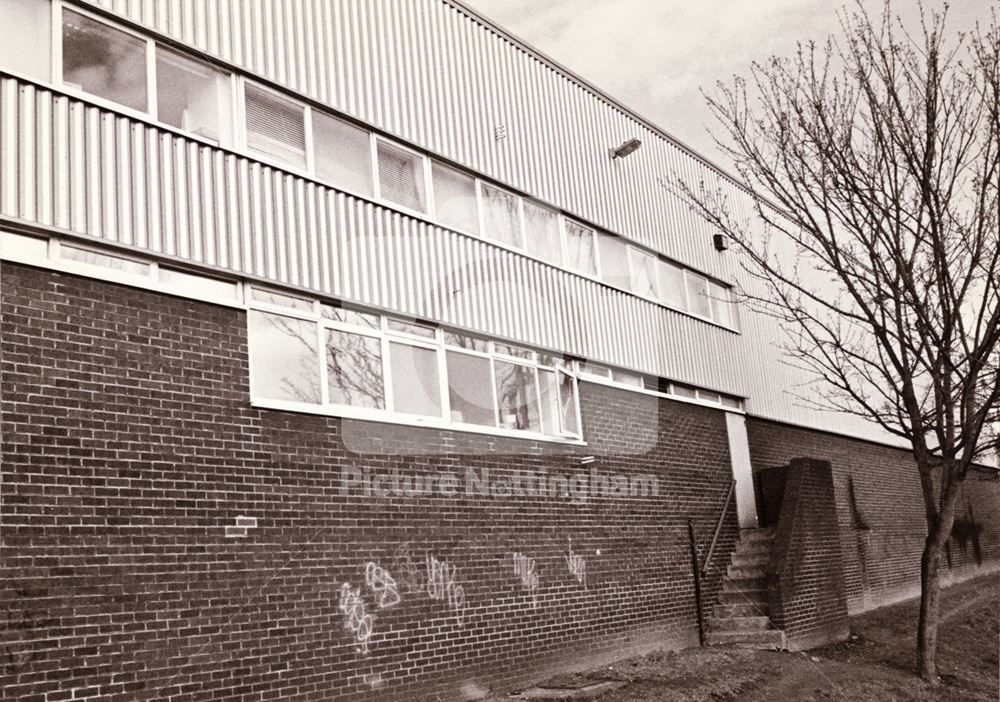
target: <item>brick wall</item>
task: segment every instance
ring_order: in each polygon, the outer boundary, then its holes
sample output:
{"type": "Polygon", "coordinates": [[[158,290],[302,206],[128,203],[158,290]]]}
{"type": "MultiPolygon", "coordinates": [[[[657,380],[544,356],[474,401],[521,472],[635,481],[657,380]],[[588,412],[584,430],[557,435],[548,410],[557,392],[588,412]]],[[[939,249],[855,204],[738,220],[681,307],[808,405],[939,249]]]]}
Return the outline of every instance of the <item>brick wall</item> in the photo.
{"type": "Polygon", "coordinates": [[[769,574],[770,616],[775,626],[784,631],[789,650],[801,650],[846,639],[849,631],[832,470],[829,462],[795,458],[786,471],[783,498],[768,570],[769,574]]]}
{"type": "MultiPolygon", "coordinates": [[[[724,415],[717,411],[583,383],[581,397],[588,446],[555,448],[554,444],[273,411],[250,407],[245,321],[243,312],[5,263],[0,274],[0,427],[2,431],[0,645],[0,680],[6,700],[213,700],[461,699],[563,666],[583,665],[659,645],[686,645],[697,641],[686,519],[693,516],[701,548],[706,550],[730,477],[724,415]],[[539,474],[653,474],[659,480],[659,495],[629,498],[465,496],[462,483],[469,468],[498,485],[521,469],[539,474]],[[366,496],[356,485],[345,491],[341,478],[362,476],[457,476],[458,496],[366,496]]],[[[728,516],[717,560],[724,566],[737,532],[733,511],[728,516]]],[[[705,585],[708,606],[720,585],[717,567],[705,585]]]]}
{"type": "MultiPolygon", "coordinates": [[[[748,436],[754,470],[784,465],[794,458],[807,457],[831,462],[832,467],[848,607],[853,614],[919,594],[919,569],[926,527],[918,475],[910,455],[905,451],[867,442],[751,418],[748,422],[748,436]]],[[[949,577],[955,579],[968,577],[1000,565],[1000,482],[985,475],[968,478],[959,501],[959,521],[949,546],[950,560],[949,577]]]]}

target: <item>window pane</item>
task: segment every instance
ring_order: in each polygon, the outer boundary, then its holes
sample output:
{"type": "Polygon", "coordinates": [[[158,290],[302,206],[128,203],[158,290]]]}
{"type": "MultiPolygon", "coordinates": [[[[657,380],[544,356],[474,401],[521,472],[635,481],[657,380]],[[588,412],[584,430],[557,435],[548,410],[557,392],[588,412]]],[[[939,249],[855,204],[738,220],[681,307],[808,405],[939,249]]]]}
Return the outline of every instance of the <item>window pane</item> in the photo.
{"type": "Polygon", "coordinates": [[[546,434],[558,436],[561,432],[561,409],[557,377],[555,372],[540,370],[538,374],[540,389],[541,421],[541,431],[546,434]]]}
{"type": "Polygon", "coordinates": [[[668,305],[677,309],[683,310],[687,309],[683,270],[678,266],[661,260],[659,267],[661,300],[668,305]]]}
{"type": "Polygon", "coordinates": [[[691,312],[697,315],[709,318],[711,314],[711,309],[708,294],[708,281],[703,277],[690,271],[685,271],[685,279],[687,287],[688,297],[691,312]]]}
{"type": "Polygon", "coordinates": [[[342,188],[368,196],[373,195],[373,178],[372,174],[370,133],[351,124],[314,110],[312,114],[312,124],[314,137],[315,167],[317,177],[342,188]]]}
{"type": "Polygon", "coordinates": [[[521,247],[523,243],[520,230],[519,209],[519,198],[509,193],[500,190],[484,183],[482,187],[484,214],[484,235],[515,247],[521,247]]]}
{"type": "Polygon", "coordinates": [[[432,166],[432,175],[436,218],[448,227],[479,234],[478,211],[474,178],[456,170],[435,162],[432,166]]]}
{"type": "Polygon", "coordinates": [[[611,374],[611,369],[605,366],[590,361],[581,362],[580,371],[583,374],[605,378],[610,378],[611,374]]]}
{"type": "Polygon", "coordinates": [[[697,390],[698,399],[708,402],[715,403],[721,403],[721,398],[719,394],[713,392],[702,390],[697,390]]]}
{"type": "Polygon", "coordinates": [[[253,300],[269,304],[283,306],[305,311],[312,311],[313,307],[312,301],[305,299],[269,290],[258,288],[251,288],[251,296],[253,300]]]}
{"type": "Polygon", "coordinates": [[[378,145],[378,170],[381,198],[410,209],[422,212],[426,211],[425,188],[422,157],[380,141],[378,145]]]}
{"type": "Polygon", "coordinates": [[[627,256],[627,248],[625,242],[620,238],[601,233],[598,236],[598,256],[601,273],[601,279],[608,284],[630,290],[630,279],[627,256]]]}
{"type": "Polygon", "coordinates": [[[60,247],[60,258],[102,267],[109,269],[137,275],[149,275],[150,271],[149,264],[144,263],[121,257],[103,253],[62,243],[60,247]]]}
{"type": "Polygon", "coordinates": [[[71,11],[63,10],[63,82],[76,86],[89,93],[138,110],[147,110],[146,59],[146,41],[71,11]]]}
{"type": "Polygon", "coordinates": [[[673,394],[682,397],[695,399],[697,396],[697,391],[691,387],[675,383],[672,387],[673,394]]]}
{"type": "Polygon", "coordinates": [[[488,352],[489,348],[489,343],[487,340],[465,334],[461,334],[456,332],[445,332],[444,337],[445,344],[454,347],[482,352],[488,352]]]}
{"type": "Polygon", "coordinates": [[[436,416],[441,416],[440,387],[436,351],[393,342],[390,346],[390,355],[394,411],[402,413],[436,416]]]}
{"type": "Polygon", "coordinates": [[[496,417],[490,381],[490,362],[488,358],[448,351],[446,356],[451,417],[453,421],[488,426],[496,426],[496,417]]]}
{"type": "Polygon", "coordinates": [[[368,328],[376,329],[380,328],[380,319],[378,315],[332,305],[323,304],[321,307],[321,312],[324,318],[350,325],[368,328]]]}
{"type": "Polygon", "coordinates": [[[614,369],[612,372],[612,379],[614,382],[639,388],[643,388],[644,384],[642,375],[622,370],[614,369]]]}
{"type": "Polygon", "coordinates": [[[201,294],[218,297],[235,298],[238,289],[235,283],[167,268],[160,266],[158,274],[159,282],[168,285],[183,288],[185,292],[201,294]]]}
{"type": "Polygon", "coordinates": [[[326,330],[326,357],[328,377],[329,401],[334,404],[373,408],[384,408],[383,374],[381,352],[381,343],[378,338],[334,330],[326,330]]]}
{"type": "Polygon", "coordinates": [[[306,166],[304,107],[257,85],[247,82],[245,86],[245,102],[247,137],[247,146],[256,151],[276,158],[302,168],[306,166]]]}
{"type": "Polygon", "coordinates": [[[657,283],[657,259],[647,252],[634,248],[629,248],[631,280],[631,288],[636,294],[654,298],[658,298],[657,283]]]}
{"type": "Polygon", "coordinates": [[[541,428],[534,370],[532,367],[519,365],[496,360],[495,365],[497,397],[500,427],[540,432],[541,428]]]}
{"type": "Polygon", "coordinates": [[[733,327],[732,304],[730,290],[724,286],[713,282],[709,282],[709,290],[712,316],[713,320],[726,327],[733,327]]]}
{"type": "Polygon", "coordinates": [[[578,406],[577,389],[577,384],[575,378],[571,375],[567,373],[559,373],[559,391],[562,408],[562,428],[563,432],[576,435],[580,435],[580,429],[577,411],[578,406]]]}
{"type": "Polygon", "coordinates": [[[158,46],[156,52],[157,109],[159,120],[163,122],[217,141],[221,138],[223,124],[229,124],[229,74],[192,60],[158,46]]]}
{"type": "Polygon", "coordinates": [[[436,328],[433,326],[416,322],[410,322],[392,318],[388,318],[387,323],[388,329],[425,338],[435,338],[436,328]]]}
{"type": "Polygon", "coordinates": [[[543,260],[556,265],[562,265],[562,249],[558,216],[554,211],[525,201],[523,205],[524,210],[525,230],[527,251],[543,260]]]}
{"type": "Polygon", "coordinates": [[[248,313],[249,325],[249,342],[252,361],[251,388],[253,396],[260,398],[320,404],[319,363],[315,323],[293,318],[252,310],[248,313]]]}
{"type": "Polygon", "coordinates": [[[591,229],[570,221],[566,221],[566,264],[570,267],[585,274],[596,275],[596,267],[594,245],[594,233],[591,229]]]}
{"type": "Polygon", "coordinates": [[[503,344],[498,342],[494,342],[494,353],[510,356],[516,358],[520,358],[534,360],[536,356],[535,352],[531,350],[508,344],[503,344]]]}

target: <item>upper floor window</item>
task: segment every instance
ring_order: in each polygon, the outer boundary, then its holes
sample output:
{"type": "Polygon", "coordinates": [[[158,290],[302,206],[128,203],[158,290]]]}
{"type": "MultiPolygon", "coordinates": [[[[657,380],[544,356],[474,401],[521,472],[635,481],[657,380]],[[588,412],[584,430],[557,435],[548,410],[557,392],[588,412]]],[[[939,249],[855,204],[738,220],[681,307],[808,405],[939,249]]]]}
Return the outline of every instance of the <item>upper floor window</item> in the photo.
{"type": "Polygon", "coordinates": [[[73,11],[64,10],[62,28],[62,81],[86,92],[136,110],[148,110],[147,63],[147,41],[73,11]]]}
{"type": "Polygon", "coordinates": [[[625,240],[601,232],[598,236],[598,257],[601,274],[601,279],[609,284],[626,289],[630,289],[630,277],[627,254],[627,249],[625,240]]]}
{"type": "Polygon", "coordinates": [[[426,212],[426,190],[424,166],[424,157],[416,153],[388,143],[380,139],[377,148],[379,194],[381,198],[414,211],[426,212]]]}
{"type": "Polygon", "coordinates": [[[434,161],[432,167],[432,178],[434,194],[435,216],[437,220],[450,227],[463,231],[479,233],[478,203],[476,193],[476,179],[462,172],[434,161]]]}
{"type": "Polygon", "coordinates": [[[246,144],[249,149],[275,158],[300,168],[305,168],[307,164],[306,151],[305,107],[273,91],[248,81],[244,86],[245,102],[246,144]]]}
{"type": "Polygon", "coordinates": [[[317,177],[334,185],[369,197],[373,195],[373,182],[371,156],[371,136],[369,132],[344,121],[314,110],[312,114],[312,119],[315,172],[317,177]]]}
{"type": "Polygon", "coordinates": [[[536,203],[525,201],[523,205],[526,244],[526,248],[528,252],[544,261],[559,266],[563,265],[562,241],[559,217],[556,212],[536,203]]]}
{"type": "Polygon", "coordinates": [[[520,248],[523,244],[520,215],[520,198],[512,194],[482,182],[483,222],[483,227],[485,235],[511,246],[520,248]]]}
{"type": "Polygon", "coordinates": [[[583,225],[570,220],[565,220],[566,246],[565,253],[567,266],[580,272],[590,275],[596,275],[597,269],[596,256],[594,238],[595,234],[593,230],[583,225]]]}
{"type": "Polygon", "coordinates": [[[231,83],[229,74],[170,50],[157,47],[156,56],[156,76],[158,119],[165,123],[216,141],[221,141],[222,132],[232,122],[229,112],[231,83]]]}

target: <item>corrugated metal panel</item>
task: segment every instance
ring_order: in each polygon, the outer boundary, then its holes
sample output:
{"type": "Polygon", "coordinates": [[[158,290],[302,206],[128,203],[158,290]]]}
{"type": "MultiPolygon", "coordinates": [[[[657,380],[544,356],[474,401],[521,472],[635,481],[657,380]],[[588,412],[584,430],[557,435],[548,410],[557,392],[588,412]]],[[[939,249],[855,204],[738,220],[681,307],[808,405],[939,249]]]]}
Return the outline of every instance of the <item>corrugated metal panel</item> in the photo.
{"type": "Polygon", "coordinates": [[[89,0],[94,5],[151,28],[199,50],[251,71],[541,198],[725,280],[735,274],[731,257],[715,253],[706,225],[677,204],[657,180],[683,171],[694,178],[715,176],[713,172],[659,134],[445,0],[151,0],[147,2],[89,0]],[[626,159],[611,161],[607,150],[634,136],[643,140],[643,149],[626,159]],[[500,124],[507,126],[507,138],[498,142],[493,131],[500,124]]]}
{"type": "Polygon", "coordinates": [[[471,237],[452,232],[270,167],[7,77],[0,79],[0,211],[7,217],[53,226],[122,245],[417,316],[735,393],[745,392],[747,369],[739,370],[741,337],[471,237]]]}

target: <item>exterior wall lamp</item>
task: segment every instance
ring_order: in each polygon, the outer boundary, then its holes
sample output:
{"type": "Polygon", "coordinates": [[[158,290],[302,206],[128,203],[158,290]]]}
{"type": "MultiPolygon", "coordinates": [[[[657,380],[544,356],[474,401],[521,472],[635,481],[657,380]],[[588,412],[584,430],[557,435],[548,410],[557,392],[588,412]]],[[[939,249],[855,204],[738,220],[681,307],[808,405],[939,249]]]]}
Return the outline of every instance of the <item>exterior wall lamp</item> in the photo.
{"type": "Polygon", "coordinates": [[[640,147],[642,142],[636,137],[625,142],[620,146],[616,148],[610,149],[610,152],[612,159],[623,158],[633,153],[640,147]]]}

